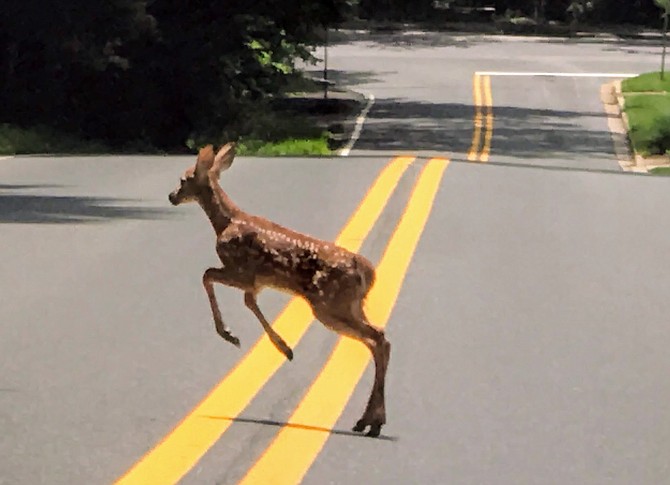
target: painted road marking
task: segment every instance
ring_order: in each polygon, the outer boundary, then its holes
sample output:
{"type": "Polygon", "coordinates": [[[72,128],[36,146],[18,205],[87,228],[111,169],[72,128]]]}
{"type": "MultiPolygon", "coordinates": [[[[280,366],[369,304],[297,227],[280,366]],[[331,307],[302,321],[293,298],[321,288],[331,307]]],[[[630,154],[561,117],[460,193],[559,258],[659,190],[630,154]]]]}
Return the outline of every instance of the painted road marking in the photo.
{"type": "Polygon", "coordinates": [[[474,114],[473,127],[474,125],[472,144],[467,157],[469,161],[473,161],[477,160],[481,136],[482,120],[482,112],[481,101],[482,97],[480,85],[481,85],[481,77],[477,72],[473,77],[473,93],[475,113],[474,114]]]}
{"type": "Polygon", "coordinates": [[[341,150],[340,155],[343,156],[348,156],[353,148],[354,145],[359,138],[362,130],[363,125],[370,110],[373,104],[374,104],[375,98],[373,94],[369,94],[367,97],[367,104],[356,119],[356,123],[350,139],[346,146],[341,150]]]}
{"type": "Polygon", "coordinates": [[[573,73],[567,72],[515,72],[493,71],[479,71],[475,73],[475,75],[486,76],[520,76],[543,77],[577,77],[600,78],[628,78],[637,76],[639,74],[621,73],[581,73],[577,72],[573,73]]]}
{"type": "Polygon", "coordinates": [[[515,72],[493,71],[476,71],[473,77],[473,93],[475,108],[473,137],[472,144],[467,156],[468,161],[475,161],[488,162],[490,154],[493,131],[493,106],[491,84],[491,76],[515,76],[538,77],[571,77],[594,78],[630,78],[638,75],[629,73],[584,73],[576,72],[572,73],[566,72],[515,72]],[[479,152],[479,147],[482,137],[481,133],[484,126],[483,146],[479,152]]]}
{"type": "Polygon", "coordinates": [[[475,111],[473,124],[474,124],[472,143],[466,159],[470,161],[480,161],[484,162],[488,161],[491,147],[493,128],[493,114],[492,103],[491,80],[490,76],[475,73],[473,77],[473,94],[475,111]],[[484,128],[483,144],[482,143],[482,128],[484,128]]]}
{"type": "MultiPolygon", "coordinates": [[[[269,484],[295,484],[301,481],[322,449],[330,434],[327,430],[332,429],[350,398],[365,369],[371,360],[370,352],[363,344],[342,336],[326,364],[307,392],[289,420],[290,425],[283,428],[240,483],[244,485],[269,484]]],[[[444,172],[449,162],[445,159],[432,159],[427,163],[414,188],[406,208],[382,257],[377,269],[377,278],[366,303],[366,312],[371,322],[383,328],[387,323],[401,288],[404,278],[421,235],[426,224],[444,172]]]]}
{"type": "MultiPolygon", "coordinates": [[[[275,348],[264,334],[231,372],[165,437],[118,480],[116,484],[166,484],[178,482],[198,461],[232,424],[231,420],[239,415],[287,359],[275,348]],[[232,419],[211,419],[211,416],[224,416],[232,419]]],[[[381,214],[402,176],[416,157],[396,157],[383,169],[338,237],[335,242],[352,251],[357,251],[381,214]]],[[[284,338],[288,345],[294,347],[306,332],[313,319],[312,310],[303,299],[294,297],[275,320],[273,327],[284,338]]]]}

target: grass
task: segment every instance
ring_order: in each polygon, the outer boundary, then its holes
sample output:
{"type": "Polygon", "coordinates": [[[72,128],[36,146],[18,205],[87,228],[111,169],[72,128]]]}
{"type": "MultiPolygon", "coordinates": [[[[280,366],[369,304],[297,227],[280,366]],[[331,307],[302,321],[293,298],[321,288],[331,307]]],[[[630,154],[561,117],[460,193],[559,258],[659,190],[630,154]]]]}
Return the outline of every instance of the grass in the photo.
{"type": "Polygon", "coordinates": [[[237,151],[238,155],[279,156],[287,156],[328,155],[333,154],[328,145],[328,139],[325,133],[320,138],[292,138],[276,141],[265,141],[257,139],[243,139],[239,142],[237,151]]]}
{"type": "Polygon", "coordinates": [[[656,167],[658,168],[651,169],[650,172],[651,173],[655,175],[668,176],[670,176],[670,167],[656,167]]]}
{"type": "Polygon", "coordinates": [[[660,77],[660,72],[650,72],[622,81],[622,90],[624,93],[647,92],[670,92],[670,72],[666,72],[662,81],[660,77]]]}
{"type": "Polygon", "coordinates": [[[666,73],[662,81],[659,72],[649,72],[622,81],[622,88],[625,98],[625,112],[627,113],[630,127],[629,136],[635,150],[643,156],[670,154],[670,73],[666,73]],[[639,93],[657,93],[655,94],[637,94],[639,93]]]}
{"type": "Polygon", "coordinates": [[[41,126],[29,128],[24,128],[5,123],[0,125],[0,155],[56,153],[69,153],[88,154],[105,152],[109,151],[109,147],[99,141],[84,140],[72,135],[60,132],[49,127],[41,126]]]}
{"type": "Polygon", "coordinates": [[[317,156],[332,155],[333,151],[329,145],[329,133],[323,126],[319,127],[319,117],[309,112],[309,109],[304,106],[297,111],[284,107],[277,107],[268,111],[261,112],[251,124],[253,129],[246,135],[239,138],[237,151],[238,155],[273,156],[317,156]]]}
{"type": "Polygon", "coordinates": [[[662,95],[626,95],[625,110],[629,120],[629,136],[635,150],[643,156],[658,155],[663,155],[670,151],[670,93],[662,95]]]}
{"type": "MultiPolygon", "coordinates": [[[[114,149],[99,141],[83,140],[73,135],[60,132],[51,128],[42,126],[29,128],[24,128],[5,123],[0,125],[0,155],[35,154],[93,154],[127,152],[157,153],[159,151],[148,146],[134,147],[129,144],[124,150],[114,149]]],[[[276,122],[271,130],[266,129],[241,139],[239,143],[238,155],[275,156],[332,155],[328,142],[328,133],[302,123],[285,122],[276,122]]]]}

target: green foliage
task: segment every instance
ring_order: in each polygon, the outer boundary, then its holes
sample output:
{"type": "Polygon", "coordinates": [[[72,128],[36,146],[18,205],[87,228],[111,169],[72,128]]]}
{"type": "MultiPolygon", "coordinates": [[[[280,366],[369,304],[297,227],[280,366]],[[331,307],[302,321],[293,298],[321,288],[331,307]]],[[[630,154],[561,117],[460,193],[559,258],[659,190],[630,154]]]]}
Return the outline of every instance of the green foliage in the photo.
{"type": "Polygon", "coordinates": [[[664,9],[666,13],[670,11],[670,0],[654,0],[654,2],[659,8],[664,9]]]}
{"type": "Polygon", "coordinates": [[[622,90],[624,93],[631,92],[670,92],[670,79],[666,78],[662,80],[660,77],[660,72],[648,72],[622,81],[622,90]]]}
{"type": "MultiPolygon", "coordinates": [[[[165,151],[187,151],[187,140],[194,144],[256,136],[258,122],[269,109],[269,100],[282,96],[295,82],[295,62],[312,59],[309,46],[322,42],[324,27],[338,24],[353,14],[398,20],[435,19],[433,0],[286,0],[279,3],[266,0],[195,0],[188,2],[173,0],[110,0],[102,3],[83,0],[23,0],[3,2],[0,20],[0,122],[21,126],[45,126],[74,140],[102,140],[112,148],[152,146],[165,151]]],[[[586,19],[624,21],[658,22],[658,11],[652,0],[592,0],[593,7],[586,19]]],[[[495,0],[497,14],[518,9],[521,14],[531,16],[538,10],[546,20],[567,18],[568,0],[495,0]]],[[[492,2],[481,0],[453,0],[449,4],[478,7],[492,2]]]]}
{"type": "Polygon", "coordinates": [[[661,59],[661,79],[664,79],[665,69],[665,63],[667,44],[667,37],[668,23],[670,15],[670,0],[654,0],[655,4],[660,8],[664,9],[664,13],[662,14],[663,20],[663,26],[662,30],[663,34],[663,47],[661,59]]]}
{"type": "Polygon", "coordinates": [[[628,116],[630,127],[629,135],[635,149],[644,156],[655,155],[662,155],[670,150],[670,94],[664,94],[634,95],[630,94],[625,96],[625,111],[628,116]]]}
{"type": "Polygon", "coordinates": [[[312,156],[329,155],[333,152],[329,149],[327,138],[325,134],[318,138],[304,139],[288,139],[271,142],[255,139],[241,139],[237,151],[238,155],[278,156],[284,156],[288,155],[295,156],[312,156]]]}
{"type": "MultiPolygon", "coordinates": [[[[328,132],[318,127],[305,115],[300,116],[285,108],[269,107],[261,108],[249,115],[249,126],[245,128],[245,135],[239,138],[237,153],[241,155],[277,156],[285,155],[302,156],[311,155],[315,156],[332,154],[328,144],[328,132]]],[[[225,138],[218,141],[224,142],[225,138]]]]}
{"type": "Polygon", "coordinates": [[[82,140],[74,136],[58,132],[50,127],[40,126],[28,129],[9,124],[3,122],[0,126],[0,155],[28,154],[55,153],[98,153],[108,151],[108,147],[102,142],[82,140]]]}
{"type": "Polygon", "coordinates": [[[651,169],[650,172],[651,173],[655,175],[666,176],[670,176],[670,167],[658,167],[651,169]]]}
{"type": "Polygon", "coordinates": [[[589,14],[593,9],[593,1],[589,0],[572,0],[566,9],[566,13],[571,17],[571,21],[575,23],[583,21],[589,14]]]}
{"type": "Polygon", "coordinates": [[[173,0],[111,0],[107,2],[24,0],[3,3],[0,25],[0,121],[28,126],[47,125],[80,139],[102,139],[115,147],[139,140],[163,149],[184,150],[186,139],[235,138],[250,131],[250,121],[266,100],[283,92],[294,70],[295,60],[311,58],[308,47],[319,40],[319,31],[325,26],[342,20],[348,7],[347,0],[287,0],[278,4],[264,0],[196,0],[189,2],[173,0]]]}

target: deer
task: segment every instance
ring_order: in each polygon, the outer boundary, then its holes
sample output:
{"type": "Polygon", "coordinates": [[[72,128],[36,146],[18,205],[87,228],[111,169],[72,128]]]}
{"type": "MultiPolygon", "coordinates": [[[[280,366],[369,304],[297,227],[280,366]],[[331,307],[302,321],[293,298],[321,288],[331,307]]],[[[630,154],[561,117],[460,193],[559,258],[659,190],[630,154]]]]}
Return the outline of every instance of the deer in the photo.
{"type": "Polygon", "coordinates": [[[237,146],[235,142],[229,142],[215,151],[211,144],[202,147],[197,154],[195,164],[184,172],[177,186],[168,196],[169,202],[175,206],[189,202],[198,202],[213,227],[216,237],[215,250],[223,266],[217,268],[211,267],[204,272],[202,282],[209,301],[216,331],[220,337],[239,348],[240,342],[223,320],[214,291],[215,283],[242,290],[246,307],[255,315],[270,341],[289,361],[293,361],[293,351],[268,322],[257,303],[258,294],[266,287],[303,298],[310,306],[314,316],[328,329],[340,335],[362,342],[371,352],[375,364],[374,382],[363,414],[351,430],[361,434],[370,426],[366,436],[378,437],[386,420],[384,388],[391,347],[383,330],[369,322],[364,311],[364,302],[376,279],[375,267],[366,257],[330,242],[288,228],[263,217],[246,212],[236,205],[219,184],[221,172],[230,168],[235,157],[237,146]]]}

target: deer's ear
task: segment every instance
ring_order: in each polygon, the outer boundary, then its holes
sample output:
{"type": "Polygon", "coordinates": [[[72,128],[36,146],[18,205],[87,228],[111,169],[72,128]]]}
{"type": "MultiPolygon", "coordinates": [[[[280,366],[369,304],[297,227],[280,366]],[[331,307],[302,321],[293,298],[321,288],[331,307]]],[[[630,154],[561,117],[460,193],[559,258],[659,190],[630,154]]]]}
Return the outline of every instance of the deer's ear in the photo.
{"type": "Polygon", "coordinates": [[[213,146],[209,144],[199,150],[199,151],[195,167],[195,171],[196,175],[206,175],[208,171],[212,166],[214,162],[215,156],[213,146]]]}
{"type": "Polygon", "coordinates": [[[232,164],[236,151],[236,145],[234,142],[230,142],[225,145],[221,147],[216,155],[212,166],[210,171],[217,173],[217,174],[224,170],[227,170],[232,164]]]}

